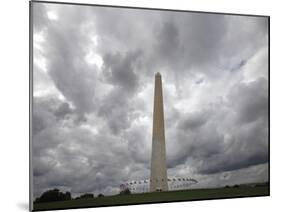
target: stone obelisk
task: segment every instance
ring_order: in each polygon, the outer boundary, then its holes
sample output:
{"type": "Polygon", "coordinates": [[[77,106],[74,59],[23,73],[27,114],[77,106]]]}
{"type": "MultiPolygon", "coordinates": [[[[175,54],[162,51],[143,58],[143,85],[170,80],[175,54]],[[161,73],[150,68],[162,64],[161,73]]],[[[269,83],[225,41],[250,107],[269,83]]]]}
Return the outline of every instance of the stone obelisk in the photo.
{"type": "Polygon", "coordinates": [[[163,97],[162,92],[162,81],[161,76],[159,72],[155,76],[155,81],[154,100],[153,123],[152,147],[151,165],[150,188],[150,192],[157,191],[167,191],[168,189],[167,177],[166,160],[165,136],[164,121],[163,97]]]}

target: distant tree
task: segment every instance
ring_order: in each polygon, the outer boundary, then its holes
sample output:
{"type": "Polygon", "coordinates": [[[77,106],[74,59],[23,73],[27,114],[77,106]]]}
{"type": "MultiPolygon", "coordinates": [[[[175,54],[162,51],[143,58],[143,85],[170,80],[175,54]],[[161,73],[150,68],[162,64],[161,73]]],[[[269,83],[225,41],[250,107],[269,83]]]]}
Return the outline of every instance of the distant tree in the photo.
{"type": "Polygon", "coordinates": [[[101,193],[97,196],[99,197],[103,197],[105,196],[101,193]]]}
{"type": "Polygon", "coordinates": [[[131,190],[130,192],[129,188],[127,188],[125,189],[121,191],[120,190],[120,195],[127,195],[131,194],[131,190]]]}
{"type": "Polygon", "coordinates": [[[94,198],[94,194],[89,193],[85,193],[87,194],[84,194],[77,198],[75,199],[89,199],[94,198]]]}
{"type": "Polygon", "coordinates": [[[68,200],[71,200],[71,193],[70,192],[66,192],[65,194],[65,198],[68,200]]]}
{"type": "Polygon", "coordinates": [[[36,198],[35,203],[46,202],[58,201],[71,200],[71,193],[69,192],[64,193],[59,191],[59,189],[55,188],[56,189],[49,190],[44,192],[40,197],[36,198]]]}
{"type": "Polygon", "coordinates": [[[261,183],[255,183],[254,187],[260,187],[269,186],[269,182],[265,182],[261,183]]]}
{"type": "Polygon", "coordinates": [[[40,197],[37,197],[34,202],[34,203],[38,203],[40,201],[39,198],[40,197]]]}

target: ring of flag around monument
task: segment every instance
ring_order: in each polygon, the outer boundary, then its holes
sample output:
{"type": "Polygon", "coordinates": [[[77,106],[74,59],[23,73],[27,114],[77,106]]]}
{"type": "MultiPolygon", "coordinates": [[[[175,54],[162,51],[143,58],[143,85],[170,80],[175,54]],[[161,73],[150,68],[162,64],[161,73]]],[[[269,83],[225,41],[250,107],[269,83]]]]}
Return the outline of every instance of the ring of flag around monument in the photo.
{"type": "MultiPolygon", "coordinates": [[[[134,180],[127,182],[121,183],[120,186],[120,191],[127,189],[134,193],[149,192],[149,184],[150,184],[152,180],[150,179],[143,179],[141,180],[134,180]]],[[[192,185],[197,184],[198,182],[196,179],[187,177],[173,177],[171,178],[167,178],[168,185],[170,190],[177,189],[186,189],[192,185]]]]}

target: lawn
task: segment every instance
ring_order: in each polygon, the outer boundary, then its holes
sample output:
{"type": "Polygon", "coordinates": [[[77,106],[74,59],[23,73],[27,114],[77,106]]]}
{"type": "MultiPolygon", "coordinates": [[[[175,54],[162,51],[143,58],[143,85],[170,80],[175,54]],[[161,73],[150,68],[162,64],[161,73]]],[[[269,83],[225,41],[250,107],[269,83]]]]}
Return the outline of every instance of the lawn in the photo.
{"type": "Polygon", "coordinates": [[[45,203],[38,203],[34,204],[34,211],[43,210],[68,209],[71,208],[79,208],[94,207],[107,206],[128,205],[133,204],[156,203],[165,202],[182,201],[201,200],[206,199],[227,198],[238,197],[261,196],[265,196],[269,195],[269,185],[255,186],[249,186],[241,185],[238,187],[221,188],[207,189],[200,189],[188,190],[174,191],[160,192],[144,193],[125,195],[120,195],[100,197],[95,198],[91,199],[79,199],[75,200],[61,201],[45,203]]]}

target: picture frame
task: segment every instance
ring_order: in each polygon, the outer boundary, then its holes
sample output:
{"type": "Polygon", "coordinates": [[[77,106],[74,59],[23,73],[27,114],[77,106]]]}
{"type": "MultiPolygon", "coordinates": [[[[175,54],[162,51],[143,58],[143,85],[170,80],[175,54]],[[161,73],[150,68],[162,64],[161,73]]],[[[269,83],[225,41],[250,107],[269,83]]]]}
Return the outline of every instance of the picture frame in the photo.
{"type": "Polygon", "coordinates": [[[32,211],[125,205],[244,197],[269,196],[270,143],[269,138],[269,25],[269,16],[203,12],[163,9],[37,1],[30,1],[30,112],[30,205],[32,211]],[[91,17],[99,21],[96,25],[92,24],[91,17]],[[90,183],[94,178],[98,183],[90,183]],[[104,140],[104,145],[97,141],[104,140]],[[119,174],[128,171],[126,175],[119,174]]]}

